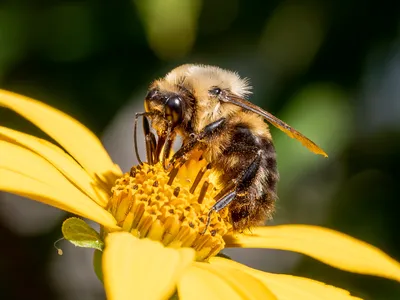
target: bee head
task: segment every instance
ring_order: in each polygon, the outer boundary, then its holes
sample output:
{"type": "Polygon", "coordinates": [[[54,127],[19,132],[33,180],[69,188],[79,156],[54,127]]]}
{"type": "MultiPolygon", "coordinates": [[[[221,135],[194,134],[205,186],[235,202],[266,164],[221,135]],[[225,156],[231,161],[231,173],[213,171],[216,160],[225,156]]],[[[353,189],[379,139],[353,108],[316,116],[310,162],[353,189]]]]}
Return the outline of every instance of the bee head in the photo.
{"type": "Polygon", "coordinates": [[[161,128],[166,126],[161,123],[169,123],[174,128],[181,129],[185,131],[192,129],[199,131],[206,125],[220,118],[234,113],[241,108],[225,102],[223,98],[231,94],[241,97],[248,95],[250,88],[246,79],[241,79],[236,73],[221,69],[217,67],[200,65],[193,65],[187,64],[178,67],[168,73],[165,77],[155,81],[151,86],[145,100],[145,106],[146,112],[150,112],[154,114],[153,121],[153,128],[161,128]]]}
{"type": "Polygon", "coordinates": [[[184,101],[180,95],[172,92],[160,92],[158,89],[154,88],[150,89],[145,99],[145,111],[148,112],[153,113],[157,116],[163,118],[167,122],[174,128],[182,123],[184,116],[184,101]]]}

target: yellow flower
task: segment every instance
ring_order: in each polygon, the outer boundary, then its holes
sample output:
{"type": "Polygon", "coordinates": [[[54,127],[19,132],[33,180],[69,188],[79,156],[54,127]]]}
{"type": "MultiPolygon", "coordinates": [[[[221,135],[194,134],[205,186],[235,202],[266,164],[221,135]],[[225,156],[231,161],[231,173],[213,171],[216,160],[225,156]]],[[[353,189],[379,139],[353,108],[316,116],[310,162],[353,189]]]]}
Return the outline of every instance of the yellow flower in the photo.
{"type": "Polygon", "coordinates": [[[58,143],[61,147],[33,136],[0,126],[0,190],[24,196],[98,222],[102,227],[101,237],[106,241],[102,259],[104,285],[108,299],[167,299],[176,292],[181,299],[347,299],[360,299],[349,295],[347,291],[305,278],[288,275],[262,272],[216,255],[223,247],[264,248],[290,250],[310,256],[332,266],[348,271],[379,276],[400,281],[400,264],[376,248],[341,233],[320,227],[303,225],[290,225],[259,227],[246,234],[233,233],[224,212],[212,214],[210,227],[202,234],[208,209],[212,204],[213,188],[211,184],[203,199],[200,188],[193,193],[189,193],[187,180],[193,180],[192,175],[197,173],[201,165],[193,160],[180,169],[176,178],[158,166],[143,165],[132,169],[131,173],[123,174],[118,166],[114,164],[96,136],[80,123],[64,113],[32,99],[0,89],[0,105],[15,111],[36,125],[58,143]]]}

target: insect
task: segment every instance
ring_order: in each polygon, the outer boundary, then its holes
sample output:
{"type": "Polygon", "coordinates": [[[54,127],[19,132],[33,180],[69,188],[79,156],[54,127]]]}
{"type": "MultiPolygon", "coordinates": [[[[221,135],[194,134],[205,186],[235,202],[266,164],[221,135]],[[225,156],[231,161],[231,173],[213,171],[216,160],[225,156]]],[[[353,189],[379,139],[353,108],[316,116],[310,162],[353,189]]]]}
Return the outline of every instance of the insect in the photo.
{"type": "MultiPolygon", "coordinates": [[[[183,164],[192,150],[201,149],[203,158],[209,163],[207,167],[220,171],[219,181],[224,188],[215,196],[216,202],[208,214],[228,207],[233,228],[240,231],[246,228],[264,223],[271,215],[274,210],[274,203],[277,197],[276,187],[279,178],[276,160],[276,153],[268,126],[265,120],[297,140],[314,153],[328,156],[325,152],[312,141],[273,115],[248,101],[247,97],[251,94],[248,80],[240,78],[236,73],[212,66],[187,64],[176,68],[164,77],[152,83],[145,99],[145,112],[136,115],[135,124],[135,140],[138,116],[144,116],[143,120],[148,162],[155,163],[160,160],[164,164],[169,156],[172,143],[178,135],[182,138],[182,146],[170,159],[169,164],[176,167],[170,173],[177,172],[179,164],[183,164]],[[150,131],[152,126],[158,136],[157,142],[155,135],[150,131]],[[148,121],[148,117],[151,121],[151,127],[148,121]]],[[[205,171],[201,170],[194,181],[191,191],[193,192],[205,171]]]]}

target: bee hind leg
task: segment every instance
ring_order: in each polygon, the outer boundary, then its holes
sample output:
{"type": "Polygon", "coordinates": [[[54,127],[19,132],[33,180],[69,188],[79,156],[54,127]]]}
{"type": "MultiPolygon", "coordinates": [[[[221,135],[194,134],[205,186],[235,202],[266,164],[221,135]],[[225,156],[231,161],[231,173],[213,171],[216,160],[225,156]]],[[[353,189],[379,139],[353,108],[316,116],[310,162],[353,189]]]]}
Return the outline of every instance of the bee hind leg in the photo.
{"type": "MultiPolygon", "coordinates": [[[[203,235],[207,230],[211,220],[211,215],[214,211],[218,212],[228,206],[233,201],[238,197],[242,196],[246,196],[248,188],[252,185],[253,181],[257,174],[261,164],[262,150],[259,150],[255,157],[249,165],[245,170],[239,177],[238,179],[234,179],[232,183],[228,185],[228,187],[233,186],[236,181],[236,187],[231,191],[227,193],[221,197],[219,193],[216,197],[217,202],[212,206],[208,213],[206,226],[202,233],[203,235]]],[[[227,191],[224,188],[223,191],[227,191]]]]}

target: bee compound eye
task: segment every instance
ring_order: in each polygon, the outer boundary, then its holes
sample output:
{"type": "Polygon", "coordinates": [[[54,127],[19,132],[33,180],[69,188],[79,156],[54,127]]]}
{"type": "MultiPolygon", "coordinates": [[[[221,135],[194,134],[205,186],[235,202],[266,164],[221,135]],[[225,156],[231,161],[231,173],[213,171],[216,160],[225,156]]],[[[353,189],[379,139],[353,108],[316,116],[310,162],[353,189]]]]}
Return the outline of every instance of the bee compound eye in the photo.
{"type": "Polygon", "coordinates": [[[171,121],[173,126],[177,125],[182,121],[183,117],[183,102],[181,98],[177,96],[172,96],[167,99],[167,100],[165,104],[165,116],[167,120],[171,121]]]}

